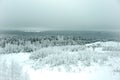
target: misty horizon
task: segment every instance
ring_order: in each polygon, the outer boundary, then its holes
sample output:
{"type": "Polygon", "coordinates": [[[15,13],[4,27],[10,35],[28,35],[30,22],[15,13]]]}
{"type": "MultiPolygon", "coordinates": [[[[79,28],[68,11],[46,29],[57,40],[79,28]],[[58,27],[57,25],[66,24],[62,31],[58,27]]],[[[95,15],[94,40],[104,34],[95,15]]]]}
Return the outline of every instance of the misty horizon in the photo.
{"type": "Polygon", "coordinates": [[[96,0],[98,1],[92,0],[90,1],[88,0],[48,0],[1,0],[0,3],[0,29],[3,30],[18,30],[33,31],[37,31],[62,30],[71,30],[75,31],[79,30],[92,31],[120,31],[120,2],[117,0],[96,0]]]}

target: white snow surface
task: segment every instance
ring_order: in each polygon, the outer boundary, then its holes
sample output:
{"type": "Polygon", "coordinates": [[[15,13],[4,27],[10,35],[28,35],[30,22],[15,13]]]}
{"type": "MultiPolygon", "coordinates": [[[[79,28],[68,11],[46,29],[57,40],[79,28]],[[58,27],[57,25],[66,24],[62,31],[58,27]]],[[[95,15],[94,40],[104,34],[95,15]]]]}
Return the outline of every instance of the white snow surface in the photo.
{"type": "MultiPolygon", "coordinates": [[[[93,66],[86,67],[82,68],[83,69],[79,72],[70,72],[62,71],[58,71],[54,69],[53,70],[45,69],[38,69],[36,70],[31,67],[32,62],[33,61],[29,60],[30,53],[19,53],[17,54],[4,54],[0,55],[0,61],[1,59],[0,63],[1,62],[4,60],[7,60],[5,61],[9,64],[11,60],[13,60],[17,62],[18,63],[23,66],[23,72],[27,72],[29,74],[30,80],[120,80],[120,72],[116,73],[112,71],[114,70],[112,68],[114,67],[102,66],[96,64],[93,66]]],[[[106,42],[105,44],[101,42],[102,44],[107,45],[117,45],[117,43],[113,42],[106,42]]],[[[95,50],[99,52],[102,51],[101,48],[97,48],[99,49],[97,49],[95,50]]],[[[86,49],[86,51],[92,50],[91,51],[93,50],[90,49],[86,49]]],[[[113,63],[115,62],[111,60],[110,62],[113,63]]],[[[120,65],[119,61],[117,66],[119,66],[120,65]]]]}
{"type": "Polygon", "coordinates": [[[34,70],[32,69],[28,70],[28,72],[30,75],[30,79],[33,80],[120,80],[120,74],[116,74],[112,73],[111,69],[107,67],[103,67],[97,66],[95,67],[86,68],[85,70],[84,70],[78,73],[69,72],[65,72],[51,71],[41,70],[43,71],[39,70],[34,70]]]}

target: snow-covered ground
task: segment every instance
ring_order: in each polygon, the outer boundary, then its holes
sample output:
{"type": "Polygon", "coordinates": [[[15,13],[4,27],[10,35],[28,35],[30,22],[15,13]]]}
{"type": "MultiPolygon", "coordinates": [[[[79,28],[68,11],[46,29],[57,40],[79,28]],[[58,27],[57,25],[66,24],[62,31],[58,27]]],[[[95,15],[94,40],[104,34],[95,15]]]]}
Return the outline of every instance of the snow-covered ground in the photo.
{"type": "MultiPolygon", "coordinates": [[[[103,51],[102,48],[104,46],[115,46],[119,47],[119,43],[117,42],[96,42],[98,43],[89,44],[86,45],[86,46],[98,44],[99,43],[100,45],[101,43],[102,47],[99,47],[94,50],[93,49],[92,47],[86,47],[86,48],[82,50],[82,49],[76,51],[71,52],[71,51],[67,49],[67,48],[71,47],[70,46],[66,48],[64,51],[65,52],[66,50],[66,52],[71,54],[72,53],[73,55],[77,53],[77,52],[92,53],[93,57],[98,57],[93,59],[105,58],[105,63],[99,63],[99,59],[98,61],[94,61],[97,63],[91,63],[91,65],[82,65],[81,67],[81,62],[76,63],[78,64],[77,66],[71,65],[71,68],[69,68],[74,70],[72,71],[66,71],[64,67],[64,65],[56,66],[51,68],[48,66],[44,66],[43,64],[43,68],[39,68],[35,69],[34,67],[40,64],[40,62],[32,60],[29,58],[31,55],[31,53],[26,53],[8,54],[1,54],[0,57],[0,63],[4,62],[5,60],[6,64],[7,64],[11,63],[12,59],[14,61],[23,67],[23,72],[22,70],[23,74],[25,72],[29,74],[30,80],[120,80],[120,58],[120,54],[119,56],[120,51],[103,51]],[[38,63],[37,64],[37,65],[34,64],[38,63]],[[97,54],[99,53],[100,55],[97,54]],[[105,54],[107,55],[102,55],[105,54]],[[108,53],[109,52],[111,53],[108,53]]],[[[58,51],[56,50],[64,49],[60,47],[56,47],[58,48],[53,48],[51,49],[58,51]]],[[[72,51],[74,47],[78,47],[78,50],[79,48],[79,46],[73,46],[72,51]]]]}

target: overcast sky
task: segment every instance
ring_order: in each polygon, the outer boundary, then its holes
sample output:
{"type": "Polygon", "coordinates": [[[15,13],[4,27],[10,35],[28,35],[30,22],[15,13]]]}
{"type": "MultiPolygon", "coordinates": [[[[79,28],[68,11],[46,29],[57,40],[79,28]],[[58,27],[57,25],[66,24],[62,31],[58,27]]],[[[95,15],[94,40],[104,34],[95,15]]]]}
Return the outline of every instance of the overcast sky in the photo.
{"type": "Polygon", "coordinates": [[[0,0],[0,29],[9,29],[28,30],[115,30],[120,30],[120,0],[0,0]]]}

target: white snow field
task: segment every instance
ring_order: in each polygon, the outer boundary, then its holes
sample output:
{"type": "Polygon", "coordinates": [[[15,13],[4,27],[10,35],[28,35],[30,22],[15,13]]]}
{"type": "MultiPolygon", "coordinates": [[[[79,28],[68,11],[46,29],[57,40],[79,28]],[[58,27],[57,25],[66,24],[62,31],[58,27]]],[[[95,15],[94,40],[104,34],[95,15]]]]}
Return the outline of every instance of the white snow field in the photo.
{"type": "MultiPolygon", "coordinates": [[[[41,49],[32,53],[24,53],[4,54],[0,54],[0,80],[120,80],[120,43],[118,42],[95,42],[97,43],[93,43],[84,45],[67,46],[51,47],[41,49]],[[13,66],[18,65],[22,66],[21,72],[19,75],[21,75],[25,74],[26,75],[18,78],[22,78],[20,79],[14,79],[10,77],[11,75],[6,76],[9,78],[5,78],[1,77],[2,74],[2,77],[4,72],[2,69],[4,68],[1,66],[7,65],[8,67],[8,69],[12,61],[13,61],[18,64],[16,64],[13,66]],[[95,50],[94,48],[93,46],[95,46],[95,50]],[[114,49],[111,48],[115,47],[114,48],[114,49]],[[2,64],[5,63],[4,65],[2,64]],[[26,76],[28,77],[25,77],[26,76]]],[[[19,68],[15,67],[16,71],[20,72],[19,68]]],[[[18,77],[18,74],[17,76],[15,77],[18,77]]]]}

